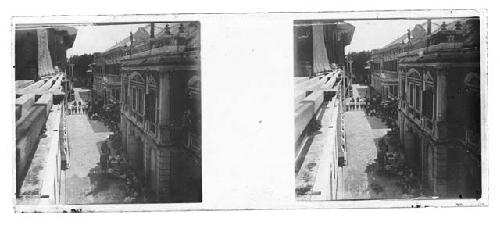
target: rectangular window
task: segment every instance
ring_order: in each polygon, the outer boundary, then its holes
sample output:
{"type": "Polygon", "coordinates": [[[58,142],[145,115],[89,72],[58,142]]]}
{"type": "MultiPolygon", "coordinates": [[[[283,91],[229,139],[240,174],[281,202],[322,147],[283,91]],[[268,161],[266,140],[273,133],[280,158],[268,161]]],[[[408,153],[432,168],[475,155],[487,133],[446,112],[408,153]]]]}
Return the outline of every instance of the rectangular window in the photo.
{"type": "Polygon", "coordinates": [[[135,110],[137,109],[137,90],[134,86],[132,89],[132,109],[135,110]]]}
{"type": "Polygon", "coordinates": [[[144,93],[142,89],[139,89],[138,106],[138,111],[140,114],[144,114],[144,93]]]}
{"type": "Polygon", "coordinates": [[[415,98],[416,96],[415,104],[416,110],[419,111],[421,110],[421,88],[420,86],[416,86],[416,93],[415,98]]]}
{"type": "Polygon", "coordinates": [[[409,100],[410,102],[410,106],[413,107],[414,105],[414,85],[412,84],[410,84],[410,89],[409,94],[410,92],[410,98],[409,96],[410,100],[409,100]]]}
{"type": "Polygon", "coordinates": [[[153,92],[152,92],[146,95],[146,107],[145,105],[146,111],[146,119],[152,122],[152,123],[156,123],[156,94],[153,92]]]}
{"type": "Polygon", "coordinates": [[[423,115],[429,119],[432,119],[433,117],[433,96],[434,96],[433,93],[432,89],[426,89],[423,93],[423,115]]]}
{"type": "Polygon", "coordinates": [[[400,98],[404,101],[406,101],[405,86],[406,86],[404,77],[402,80],[402,91],[401,89],[402,93],[402,98],[400,98]]]}

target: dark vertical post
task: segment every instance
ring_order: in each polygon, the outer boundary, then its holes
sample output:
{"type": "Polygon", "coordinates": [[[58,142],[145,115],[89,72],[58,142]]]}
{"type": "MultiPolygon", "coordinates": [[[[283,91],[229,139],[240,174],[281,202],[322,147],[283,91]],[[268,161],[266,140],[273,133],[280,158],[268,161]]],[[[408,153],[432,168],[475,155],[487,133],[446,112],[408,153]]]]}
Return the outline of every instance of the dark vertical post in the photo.
{"type": "Polygon", "coordinates": [[[153,38],[151,39],[155,38],[155,23],[150,23],[150,38],[153,38]]]}

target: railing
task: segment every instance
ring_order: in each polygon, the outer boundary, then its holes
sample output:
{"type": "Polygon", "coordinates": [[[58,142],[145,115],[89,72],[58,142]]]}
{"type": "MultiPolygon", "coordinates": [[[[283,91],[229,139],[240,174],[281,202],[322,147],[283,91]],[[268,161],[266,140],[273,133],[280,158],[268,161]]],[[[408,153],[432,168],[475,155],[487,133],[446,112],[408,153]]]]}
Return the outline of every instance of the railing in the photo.
{"type": "Polygon", "coordinates": [[[480,133],[476,132],[475,131],[470,129],[466,129],[465,137],[465,141],[466,143],[474,146],[477,147],[480,145],[480,133]]]}
{"type": "Polygon", "coordinates": [[[160,48],[166,46],[184,46],[187,44],[187,40],[185,36],[171,35],[173,36],[164,37],[156,39],[154,39],[140,43],[132,47],[131,54],[135,54],[151,50],[156,48],[160,48]]]}
{"type": "Polygon", "coordinates": [[[130,111],[131,114],[134,118],[135,119],[140,123],[143,123],[143,117],[139,114],[133,111],[130,111]]]}
{"type": "MultiPolygon", "coordinates": [[[[396,71],[391,71],[382,69],[380,70],[373,70],[374,73],[380,74],[384,74],[386,76],[383,78],[387,79],[390,79],[397,80],[398,76],[398,72],[396,71]]],[[[377,76],[381,77],[378,75],[377,75],[377,76]]]]}
{"type": "Polygon", "coordinates": [[[470,129],[463,126],[459,126],[457,127],[453,127],[454,134],[459,141],[464,145],[466,146],[470,146],[474,148],[479,148],[480,146],[480,133],[475,131],[475,130],[470,129]]]}
{"type": "Polygon", "coordinates": [[[188,132],[187,135],[187,144],[185,144],[186,147],[191,151],[192,151],[196,158],[197,157],[200,161],[201,159],[201,136],[198,135],[191,132],[188,132]]]}
{"type": "Polygon", "coordinates": [[[340,168],[347,165],[347,152],[346,133],[345,129],[344,112],[344,108],[343,102],[339,95],[335,97],[338,97],[338,103],[340,104],[340,108],[338,109],[337,116],[337,130],[336,128],[337,134],[337,149],[338,147],[337,154],[338,154],[337,159],[337,164],[340,168]]]}
{"type": "Polygon", "coordinates": [[[156,124],[148,120],[146,125],[147,129],[147,131],[151,133],[156,137],[158,132],[158,127],[160,127],[156,124]]]}
{"type": "Polygon", "coordinates": [[[424,118],[424,125],[426,129],[431,130],[432,130],[433,126],[433,121],[427,118],[424,118]]]}

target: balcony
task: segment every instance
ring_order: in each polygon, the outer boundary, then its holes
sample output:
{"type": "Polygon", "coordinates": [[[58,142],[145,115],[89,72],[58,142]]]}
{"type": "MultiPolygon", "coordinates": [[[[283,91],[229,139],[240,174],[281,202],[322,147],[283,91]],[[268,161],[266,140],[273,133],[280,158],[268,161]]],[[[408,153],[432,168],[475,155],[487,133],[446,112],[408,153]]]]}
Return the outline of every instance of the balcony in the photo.
{"type": "Polygon", "coordinates": [[[398,73],[397,71],[381,70],[373,70],[374,73],[380,78],[384,80],[388,80],[397,82],[398,78],[398,73]]]}
{"type": "Polygon", "coordinates": [[[474,147],[477,148],[480,146],[480,137],[481,139],[480,133],[470,129],[465,129],[465,143],[474,147]]]}
{"type": "Polygon", "coordinates": [[[148,120],[146,122],[146,128],[147,132],[155,138],[158,136],[158,130],[159,126],[156,124],[148,120]]]}
{"type": "Polygon", "coordinates": [[[195,156],[199,159],[201,159],[201,136],[193,133],[192,132],[188,132],[187,135],[187,140],[185,145],[189,150],[193,152],[195,156]]]}
{"type": "Polygon", "coordinates": [[[132,116],[137,122],[142,124],[143,123],[143,119],[142,115],[133,111],[130,111],[130,112],[132,116]]]}
{"type": "Polygon", "coordinates": [[[432,130],[433,128],[433,121],[429,119],[426,117],[422,118],[424,119],[424,128],[427,130],[432,130]]]}
{"type": "Polygon", "coordinates": [[[452,129],[456,138],[462,145],[475,149],[479,149],[480,147],[480,132],[467,128],[463,126],[457,126],[452,129]]]}
{"type": "Polygon", "coordinates": [[[185,36],[179,35],[171,35],[169,36],[152,39],[148,41],[143,42],[136,45],[132,47],[131,54],[133,55],[157,49],[165,49],[165,48],[170,52],[175,53],[182,52],[184,51],[187,44],[187,39],[185,36]]]}

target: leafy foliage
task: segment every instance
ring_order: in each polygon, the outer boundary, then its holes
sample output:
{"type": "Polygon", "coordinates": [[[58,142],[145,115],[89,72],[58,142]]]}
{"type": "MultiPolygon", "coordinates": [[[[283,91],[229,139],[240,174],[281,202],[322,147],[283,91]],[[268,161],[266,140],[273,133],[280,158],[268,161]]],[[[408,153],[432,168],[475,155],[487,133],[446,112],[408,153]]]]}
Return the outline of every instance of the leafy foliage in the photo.
{"type": "Polygon", "coordinates": [[[90,82],[91,80],[91,75],[86,72],[91,69],[90,64],[92,63],[93,59],[93,55],[85,54],[83,55],[75,55],[70,57],[69,60],[70,64],[73,64],[73,80],[75,84],[78,87],[82,86],[87,87],[91,86],[90,82]]]}
{"type": "Polygon", "coordinates": [[[365,69],[365,67],[369,64],[367,63],[371,58],[371,52],[369,51],[363,51],[361,52],[352,52],[348,54],[348,58],[353,61],[352,62],[352,68],[355,79],[357,83],[363,82],[363,81],[368,79],[369,69],[365,69]]]}

